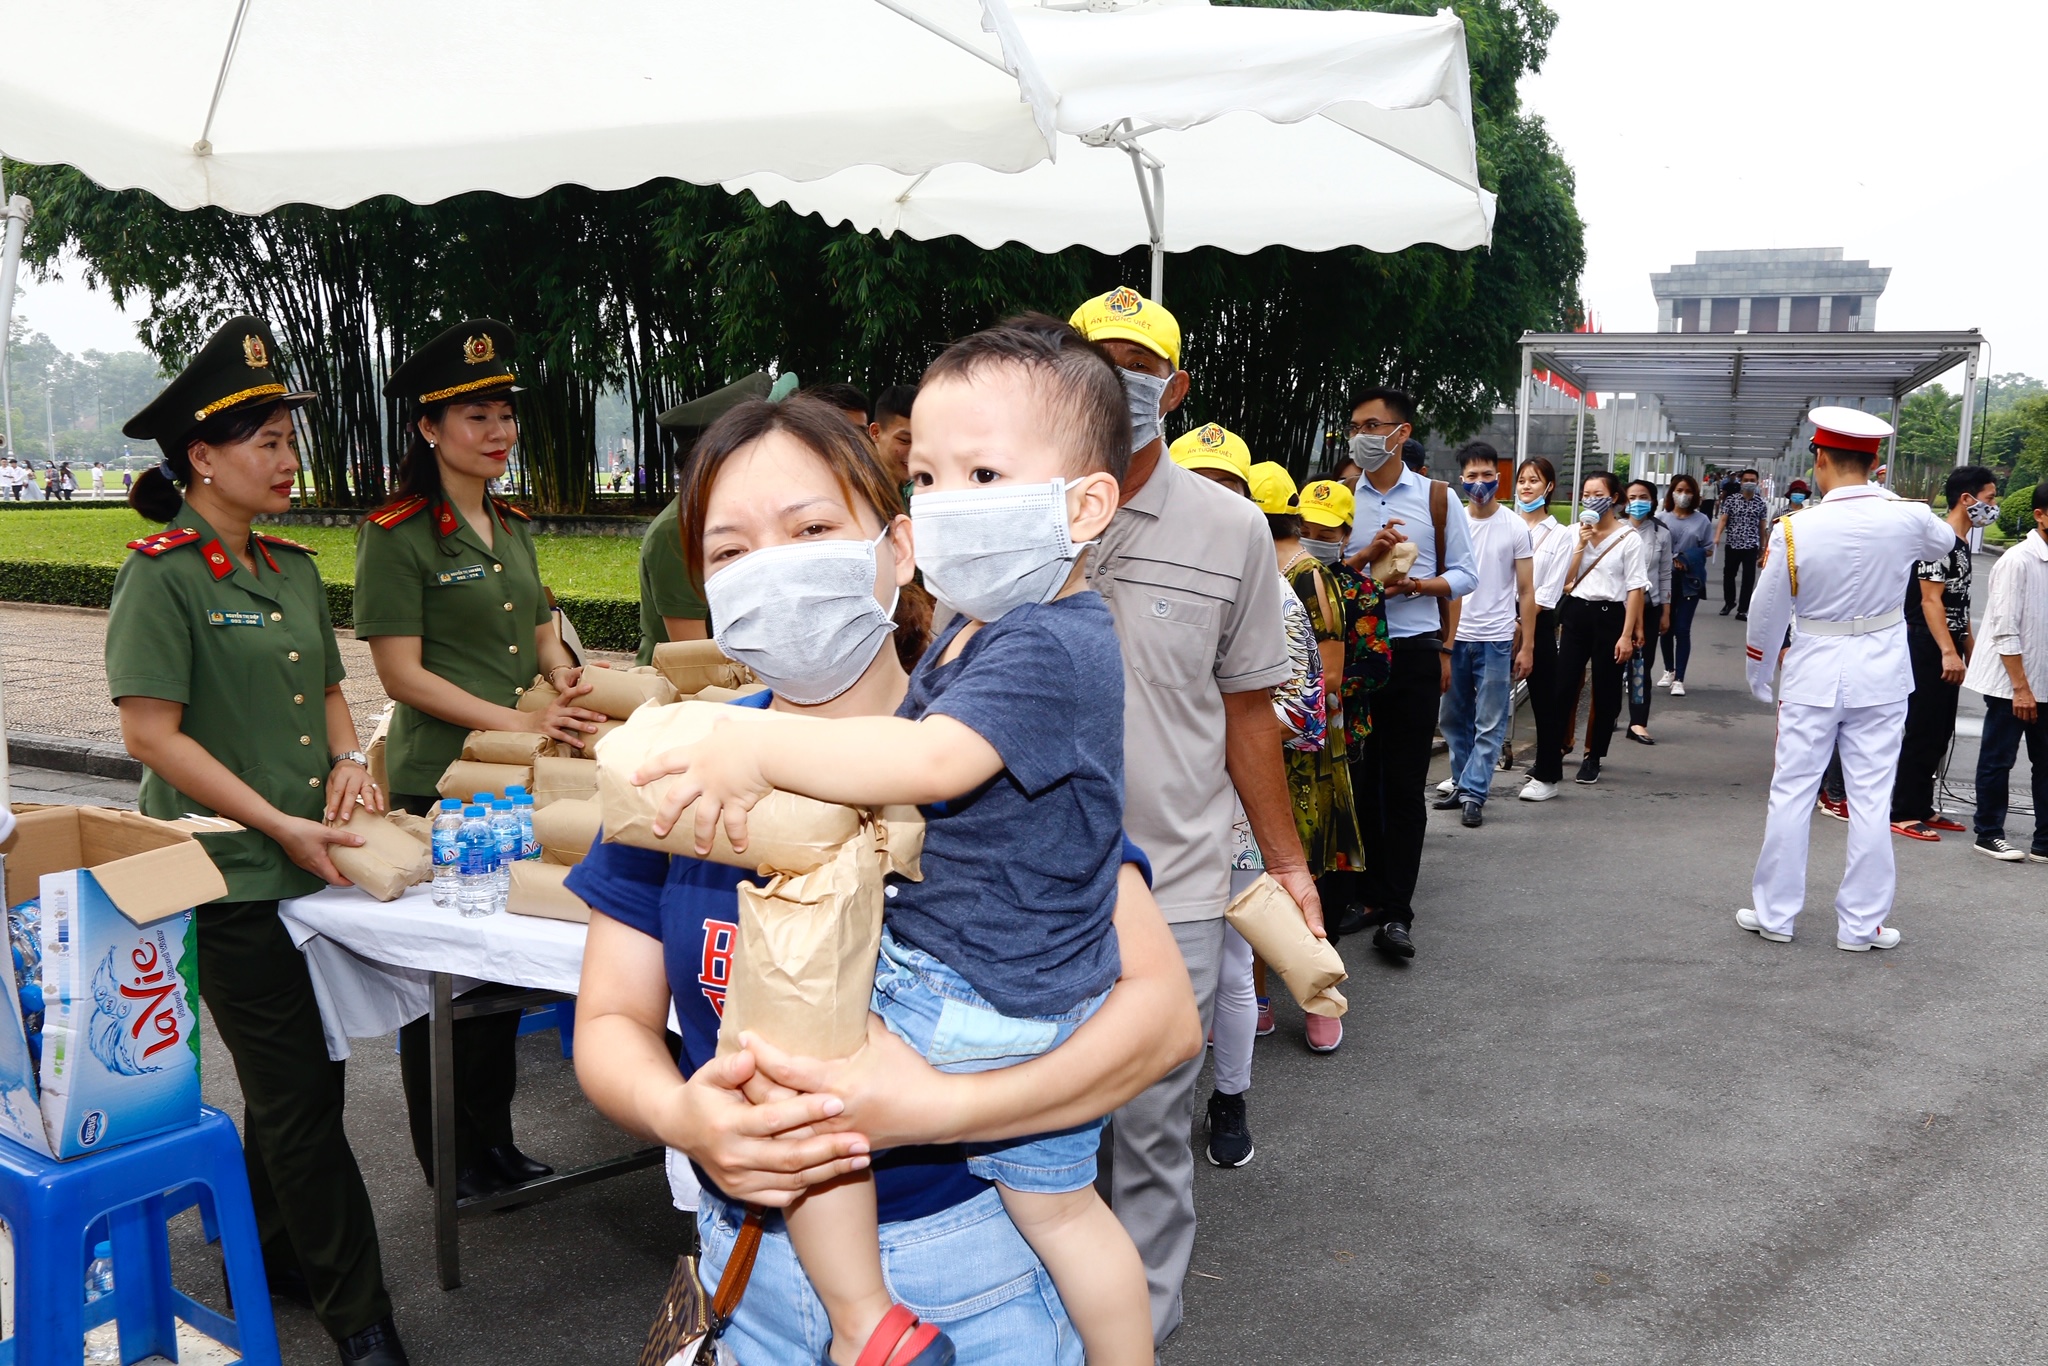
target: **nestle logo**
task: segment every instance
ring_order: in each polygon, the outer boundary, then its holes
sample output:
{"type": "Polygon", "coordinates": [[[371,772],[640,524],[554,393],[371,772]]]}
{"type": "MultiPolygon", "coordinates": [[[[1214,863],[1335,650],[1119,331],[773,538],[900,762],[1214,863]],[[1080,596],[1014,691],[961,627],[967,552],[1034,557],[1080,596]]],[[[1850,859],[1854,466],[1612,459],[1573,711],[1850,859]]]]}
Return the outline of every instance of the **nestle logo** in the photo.
{"type": "Polygon", "coordinates": [[[105,1133],[106,1117],[104,1111],[94,1110],[85,1115],[79,1126],[78,1134],[80,1144],[85,1147],[93,1147],[105,1133]]]}

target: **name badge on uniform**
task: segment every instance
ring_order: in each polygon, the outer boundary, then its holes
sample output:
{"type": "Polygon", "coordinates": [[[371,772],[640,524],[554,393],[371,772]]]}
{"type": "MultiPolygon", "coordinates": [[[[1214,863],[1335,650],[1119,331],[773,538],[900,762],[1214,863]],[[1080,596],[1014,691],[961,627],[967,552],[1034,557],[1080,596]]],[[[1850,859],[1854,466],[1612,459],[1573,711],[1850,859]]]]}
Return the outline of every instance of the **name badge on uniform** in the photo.
{"type": "Polygon", "coordinates": [[[236,611],[216,609],[209,609],[206,614],[208,623],[213,626],[263,627],[265,623],[262,613],[255,611],[236,611]]]}
{"type": "Polygon", "coordinates": [[[486,571],[485,566],[480,563],[455,569],[437,572],[435,576],[437,583],[444,586],[484,578],[486,571]]]}

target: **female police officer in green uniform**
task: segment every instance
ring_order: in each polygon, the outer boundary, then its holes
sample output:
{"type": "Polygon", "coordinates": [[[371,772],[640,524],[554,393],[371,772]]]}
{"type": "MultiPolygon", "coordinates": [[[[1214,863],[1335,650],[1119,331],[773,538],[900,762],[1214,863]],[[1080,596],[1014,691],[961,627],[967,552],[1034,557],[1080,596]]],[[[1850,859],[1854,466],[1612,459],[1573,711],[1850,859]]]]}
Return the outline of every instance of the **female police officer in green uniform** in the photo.
{"type": "Polygon", "coordinates": [[[128,751],[147,767],[138,801],[145,815],[216,813],[242,824],[243,833],[199,836],[227,882],[226,898],[197,908],[199,990],[232,1057],[245,1102],[244,1148],[263,1248],[273,1285],[302,1287],[346,1363],[402,1364],[370,1203],[343,1127],[344,1063],[330,1061],[306,962],[278,920],[278,902],[340,881],[327,850],[362,840],[324,823],[344,815],[361,798],[380,808],[339,683],[343,673],[320,577],[304,547],[250,530],[255,516],[288,509],[299,465],[290,411],[313,396],[290,391],[272,364],[274,344],[264,321],[242,316],[222,327],[160,396],[124,427],[127,437],[159,441],[165,462],[136,481],[129,502],[166,530],[134,542],[115,583],[106,637],[106,668],[128,751]]]}
{"type": "MultiPolygon", "coordinates": [[[[580,671],[559,637],[538,571],[527,515],[489,492],[489,481],[504,474],[518,431],[513,409],[515,337],[503,323],[471,319],[431,340],[391,375],[383,394],[403,400],[413,412],[414,435],[400,468],[398,495],[366,520],[357,539],[355,634],[369,641],[380,681],[397,704],[384,749],[393,806],[424,814],[445,768],[459,757],[468,730],[533,730],[576,746],[604,717],[575,706],[580,671]],[[515,705],[539,672],[563,694],[543,711],[519,711],[515,705]]],[[[516,1084],[516,1012],[455,1022],[459,1195],[481,1194],[551,1173],[514,1146],[509,1107],[516,1084]]],[[[401,1030],[401,1062],[416,1154],[431,1180],[432,1138],[427,1022],[422,1018],[401,1030]]]]}

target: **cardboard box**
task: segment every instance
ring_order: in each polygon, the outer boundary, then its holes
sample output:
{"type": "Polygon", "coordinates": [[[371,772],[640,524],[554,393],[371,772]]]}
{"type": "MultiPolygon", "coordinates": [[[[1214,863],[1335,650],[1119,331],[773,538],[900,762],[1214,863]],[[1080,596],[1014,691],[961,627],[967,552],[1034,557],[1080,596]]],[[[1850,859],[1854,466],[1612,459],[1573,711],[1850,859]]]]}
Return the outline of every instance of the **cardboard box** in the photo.
{"type": "Polygon", "coordinates": [[[194,834],[241,829],[231,821],[197,818],[165,823],[130,812],[84,807],[17,808],[17,834],[0,854],[7,906],[39,897],[45,1020],[40,1070],[31,1069],[22,1011],[10,962],[0,980],[0,1132],[45,1156],[68,1159],[193,1123],[200,1103],[196,931],[191,908],[226,895],[226,884],[194,834]]]}

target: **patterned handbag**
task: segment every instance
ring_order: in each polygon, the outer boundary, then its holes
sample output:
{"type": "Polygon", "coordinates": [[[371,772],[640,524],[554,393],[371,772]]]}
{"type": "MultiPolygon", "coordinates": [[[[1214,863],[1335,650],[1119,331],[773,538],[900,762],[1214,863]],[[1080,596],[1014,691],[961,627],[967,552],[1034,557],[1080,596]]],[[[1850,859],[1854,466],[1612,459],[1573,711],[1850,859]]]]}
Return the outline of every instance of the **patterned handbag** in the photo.
{"type": "Polygon", "coordinates": [[[638,1366],[714,1366],[716,1343],[737,1310],[758,1251],[762,1232],[761,1210],[749,1206],[714,1296],[708,1296],[699,1276],[696,1256],[680,1257],[638,1360],[638,1366]]]}

